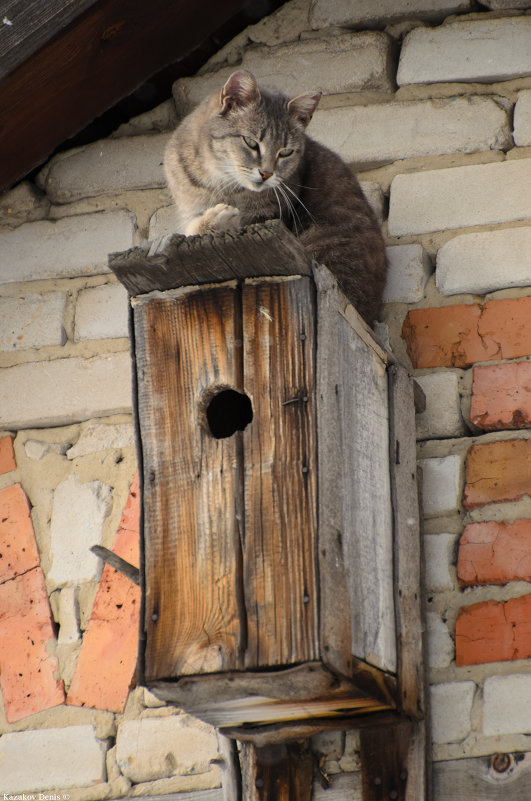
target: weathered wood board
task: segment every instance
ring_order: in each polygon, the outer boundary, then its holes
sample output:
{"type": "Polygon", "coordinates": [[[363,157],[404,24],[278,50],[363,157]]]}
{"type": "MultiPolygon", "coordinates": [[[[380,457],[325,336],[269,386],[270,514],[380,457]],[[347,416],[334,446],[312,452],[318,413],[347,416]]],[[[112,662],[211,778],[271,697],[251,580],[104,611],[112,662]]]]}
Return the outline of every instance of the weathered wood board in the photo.
{"type": "Polygon", "coordinates": [[[485,801],[528,801],[530,797],[531,777],[531,758],[529,754],[504,754],[498,756],[497,760],[491,756],[463,759],[433,763],[434,783],[434,798],[438,801],[471,801],[476,798],[485,801]],[[498,771],[492,766],[497,763],[498,771]]]}
{"type": "Polygon", "coordinates": [[[347,649],[356,657],[389,672],[396,671],[396,643],[393,589],[393,525],[391,508],[388,429],[389,424],[386,364],[375,349],[365,343],[341,312],[345,302],[331,274],[326,268],[316,267],[314,272],[318,293],[318,347],[319,511],[319,543],[324,649],[331,664],[340,669],[351,662],[347,649]],[[351,632],[345,632],[346,616],[342,619],[343,628],[338,628],[337,609],[348,601],[351,632]]]}

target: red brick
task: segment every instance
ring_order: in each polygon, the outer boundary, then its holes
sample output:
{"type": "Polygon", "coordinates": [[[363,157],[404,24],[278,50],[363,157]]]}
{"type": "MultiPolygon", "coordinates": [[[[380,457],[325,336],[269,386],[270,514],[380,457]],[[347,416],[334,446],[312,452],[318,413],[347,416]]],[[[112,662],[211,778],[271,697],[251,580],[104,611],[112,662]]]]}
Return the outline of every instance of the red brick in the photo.
{"type": "Polygon", "coordinates": [[[456,624],[456,666],[480,664],[490,662],[531,658],[531,594],[504,602],[487,601],[460,608],[456,624]]]}
{"type": "Polygon", "coordinates": [[[64,702],[63,682],[54,677],[58,668],[56,660],[48,652],[47,646],[55,637],[43,572],[40,567],[36,567],[0,585],[0,680],[7,721],[11,722],[64,702]]]}
{"type": "Polygon", "coordinates": [[[531,423],[531,362],[514,362],[504,364],[475,367],[473,371],[473,378],[470,417],[472,423],[483,430],[514,429],[529,427],[531,423]]]}
{"type": "Polygon", "coordinates": [[[0,438],[0,474],[4,474],[13,470],[16,468],[16,463],[13,445],[14,437],[10,435],[0,438]]]}
{"type": "Polygon", "coordinates": [[[20,484],[14,484],[0,491],[0,583],[7,581],[28,570],[40,565],[40,560],[35,540],[31,518],[29,502],[20,484]]]}
{"type": "MultiPolygon", "coordinates": [[[[140,588],[107,564],[104,570],[67,698],[67,704],[108,710],[114,712],[123,711],[129,690],[134,686],[138,644],[140,588]]],[[[139,501],[138,476],[133,483],[112,550],[131,564],[139,566],[139,501]]]]}
{"type": "Polygon", "coordinates": [[[518,439],[475,445],[469,449],[466,460],[466,479],[463,504],[467,510],[489,503],[518,500],[527,494],[531,495],[531,440],[518,439]]]}
{"type": "Polygon", "coordinates": [[[511,523],[504,522],[498,523],[493,521],[473,523],[466,526],[460,540],[457,567],[457,574],[461,586],[467,586],[491,584],[499,585],[512,581],[531,581],[531,519],[521,519],[511,523]]]}
{"type": "Polygon", "coordinates": [[[414,368],[439,367],[467,367],[477,362],[517,358],[531,354],[531,297],[488,301],[484,304],[460,304],[438,308],[413,309],[408,312],[403,325],[402,336],[406,342],[408,353],[414,368]]]}

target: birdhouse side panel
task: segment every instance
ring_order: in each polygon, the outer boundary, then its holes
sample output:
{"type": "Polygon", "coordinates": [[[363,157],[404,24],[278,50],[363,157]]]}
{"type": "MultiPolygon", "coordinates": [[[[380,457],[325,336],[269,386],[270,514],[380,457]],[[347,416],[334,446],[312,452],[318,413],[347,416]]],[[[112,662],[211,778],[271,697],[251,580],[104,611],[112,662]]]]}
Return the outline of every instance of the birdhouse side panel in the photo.
{"type": "Polygon", "coordinates": [[[167,293],[161,298],[143,298],[135,300],[134,321],[138,385],[138,409],[144,468],[145,622],[145,680],[239,669],[245,627],[239,602],[241,587],[238,521],[241,517],[237,456],[237,438],[215,438],[209,430],[205,415],[209,400],[221,387],[241,387],[241,344],[239,292],[231,286],[185,292],[167,293]]]}

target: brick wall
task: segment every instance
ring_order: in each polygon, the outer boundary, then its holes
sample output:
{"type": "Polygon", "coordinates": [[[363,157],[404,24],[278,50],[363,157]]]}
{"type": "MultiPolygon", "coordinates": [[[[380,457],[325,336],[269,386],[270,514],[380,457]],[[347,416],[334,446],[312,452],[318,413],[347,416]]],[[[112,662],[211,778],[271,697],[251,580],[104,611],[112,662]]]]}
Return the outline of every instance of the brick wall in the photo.
{"type": "MultiPolygon", "coordinates": [[[[355,168],[384,228],[390,262],[381,335],[415,374],[427,397],[427,410],[418,417],[418,458],[422,470],[432,754],[439,768],[456,760],[529,750],[531,695],[531,436],[531,257],[531,16],[520,1],[485,0],[482,11],[472,11],[472,1],[382,0],[366,2],[294,0],[235,38],[193,77],[180,80],[167,103],[121,127],[111,138],[54,157],[37,176],[36,186],[25,181],[0,198],[0,690],[1,792],[67,791],[72,801],[181,791],[183,800],[221,799],[215,732],[135,687],[138,588],[90,554],[90,545],[101,543],[135,564],[138,557],[138,493],[131,412],[126,295],[106,268],[107,254],[172,230],[170,199],[161,174],[162,149],[176,120],[240,64],[290,93],[319,88],[325,93],[309,132],[334,148],[355,168]]],[[[314,738],[314,748],[345,801],[360,800],[358,736],[338,732],[314,738]]]]}

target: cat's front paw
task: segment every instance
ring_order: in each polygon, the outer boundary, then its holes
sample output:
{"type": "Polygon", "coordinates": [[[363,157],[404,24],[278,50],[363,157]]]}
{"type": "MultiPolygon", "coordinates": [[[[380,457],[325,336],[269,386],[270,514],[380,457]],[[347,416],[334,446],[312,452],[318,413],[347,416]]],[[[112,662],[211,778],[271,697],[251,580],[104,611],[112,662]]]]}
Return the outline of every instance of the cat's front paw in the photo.
{"type": "Polygon", "coordinates": [[[215,206],[208,209],[199,217],[192,221],[186,230],[187,235],[200,234],[206,233],[210,231],[224,231],[241,227],[241,218],[240,211],[236,208],[227,204],[220,203],[215,206]]]}

